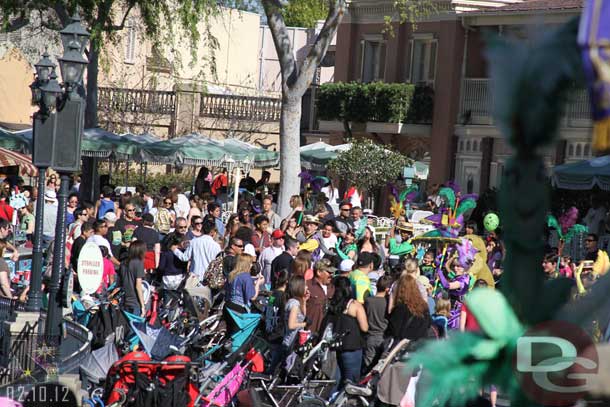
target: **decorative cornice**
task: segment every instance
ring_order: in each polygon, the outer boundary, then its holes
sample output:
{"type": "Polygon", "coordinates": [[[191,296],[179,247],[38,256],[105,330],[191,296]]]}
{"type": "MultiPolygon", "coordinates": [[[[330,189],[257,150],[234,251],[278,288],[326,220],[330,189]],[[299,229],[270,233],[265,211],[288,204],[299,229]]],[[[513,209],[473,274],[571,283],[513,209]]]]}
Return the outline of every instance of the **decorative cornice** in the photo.
{"type": "MultiPolygon", "coordinates": [[[[392,22],[397,22],[401,20],[395,5],[395,1],[391,1],[383,0],[379,1],[365,0],[350,0],[347,5],[347,11],[342,22],[349,23],[385,23],[386,17],[390,17],[392,22]]],[[[452,7],[451,0],[433,0],[433,1],[438,12],[425,18],[421,21],[436,21],[450,19],[455,19],[455,14],[452,7]]]]}

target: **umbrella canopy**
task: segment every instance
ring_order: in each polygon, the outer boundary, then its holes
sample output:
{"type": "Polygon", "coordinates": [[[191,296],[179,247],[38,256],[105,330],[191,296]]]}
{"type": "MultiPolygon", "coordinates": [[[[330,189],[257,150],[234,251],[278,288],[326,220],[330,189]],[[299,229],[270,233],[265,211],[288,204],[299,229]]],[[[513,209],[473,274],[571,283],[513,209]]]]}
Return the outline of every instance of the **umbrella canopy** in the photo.
{"type": "Polygon", "coordinates": [[[23,176],[27,176],[34,177],[38,175],[38,171],[36,167],[32,164],[31,158],[25,155],[12,151],[8,150],[4,148],[0,148],[0,167],[13,166],[19,166],[19,174],[23,176]]]}
{"type": "Polygon", "coordinates": [[[196,134],[191,134],[177,138],[170,139],[157,142],[143,147],[140,152],[141,161],[171,164],[203,165],[210,166],[221,166],[225,159],[225,153],[219,145],[206,138],[201,137],[196,134]]]}
{"type": "Polygon", "coordinates": [[[31,152],[31,143],[32,139],[31,130],[29,130],[14,132],[3,129],[0,128],[0,148],[4,148],[12,151],[16,151],[22,153],[27,154],[31,152]]]}
{"type": "Polygon", "coordinates": [[[610,191],[610,155],[573,163],[556,166],[553,170],[552,179],[553,185],[559,188],[574,190],[589,190],[596,186],[603,190],[610,191]]]}
{"type": "Polygon", "coordinates": [[[319,142],[304,146],[300,148],[301,164],[303,168],[313,170],[325,170],[329,162],[333,159],[335,159],[340,152],[348,150],[351,148],[351,144],[345,144],[332,146],[322,142],[319,142]]]}
{"type": "Polygon", "coordinates": [[[232,138],[221,141],[225,147],[235,147],[245,151],[248,156],[252,158],[253,166],[258,168],[271,167],[276,166],[279,161],[279,153],[255,146],[246,142],[232,138]]]}

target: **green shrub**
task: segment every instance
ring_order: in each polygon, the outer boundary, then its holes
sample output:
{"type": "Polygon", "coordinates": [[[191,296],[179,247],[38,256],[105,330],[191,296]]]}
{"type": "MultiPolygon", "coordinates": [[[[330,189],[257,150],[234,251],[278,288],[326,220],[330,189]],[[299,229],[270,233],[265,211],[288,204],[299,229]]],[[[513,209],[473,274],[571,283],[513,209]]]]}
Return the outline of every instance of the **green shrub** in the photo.
{"type": "MultiPolygon", "coordinates": [[[[128,184],[130,187],[134,187],[138,185],[143,185],[146,191],[148,191],[154,194],[158,193],[161,187],[165,186],[170,187],[175,184],[181,186],[183,191],[190,191],[193,185],[194,179],[192,172],[186,169],[180,174],[175,173],[171,174],[157,173],[148,173],[144,183],[140,182],[142,181],[138,165],[135,170],[132,165],[128,175],[128,184]]],[[[118,171],[113,169],[111,181],[111,185],[120,186],[124,186],[125,182],[125,171],[124,168],[118,171]]],[[[102,170],[99,174],[107,174],[107,171],[102,170]]]]}
{"type": "Polygon", "coordinates": [[[369,121],[399,123],[430,123],[432,119],[433,107],[433,91],[431,87],[400,83],[384,83],[380,82],[364,84],[356,82],[346,83],[339,82],[320,85],[317,102],[318,112],[318,117],[323,120],[347,120],[353,122],[365,122],[369,121]]]}

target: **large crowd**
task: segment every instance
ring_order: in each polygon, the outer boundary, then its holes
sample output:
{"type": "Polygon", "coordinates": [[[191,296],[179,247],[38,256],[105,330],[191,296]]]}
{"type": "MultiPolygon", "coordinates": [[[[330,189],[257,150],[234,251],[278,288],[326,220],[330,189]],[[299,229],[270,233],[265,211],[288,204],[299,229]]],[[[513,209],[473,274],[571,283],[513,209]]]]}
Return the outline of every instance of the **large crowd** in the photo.
{"type": "MultiPolygon", "coordinates": [[[[240,185],[240,198],[235,213],[223,214],[223,203],[227,201],[228,179],[224,169],[215,177],[206,169],[201,172],[189,197],[176,185],[151,192],[139,187],[118,195],[111,186],[104,186],[97,202],[81,201],[76,178],[69,196],[66,217],[66,265],[76,272],[79,255],[85,243],[92,242],[99,247],[104,258],[104,273],[98,292],[103,294],[109,287],[118,286],[123,292],[122,308],[136,315],[146,315],[147,309],[143,288],[144,281],[156,284],[167,290],[181,290],[187,283],[205,287],[208,302],[212,304],[219,294],[224,294],[224,315],[228,333],[236,332],[239,328],[227,312],[248,313],[261,293],[267,293],[273,300],[274,319],[267,325],[267,338],[272,348],[272,358],[266,370],[271,373],[285,360],[301,335],[318,336],[330,322],[337,331],[347,333],[336,355],[342,383],[355,382],[377,362],[390,340],[409,339],[414,346],[423,339],[448,337],[451,330],[479,330],[477,322],[463,302],[470,289],[501,283],[504,248],[499,234],[494,230],[484,232],[485,251],[484,258],[493,280],[478,277],[468,272],[474,261],[471,247],[441,253],[438,244],[414,240],[414,225],[400,214],[382,234],[375,226],[375,216],[363,208],[361,193],[353,186],[341,196],[330,180],[317,192],[308,185],[290,200],[291,212],[285,218],[278,215],[274,198],[269,192],[269,174],[265,172],[259,182],[247,177],[240,185]]],[[[19,209],[16,218],[8,202],[9,192],[16,187],[7,178],[0,199],[0,237],[5,238],[15,222],[29,244],[33,237],[35,200],[44,199],[43,243],[46,248],[53,244],[56,227],[58,181],[52,174],[42,195],[34,188],[26,193],[27,203],[19,209]]],[[[595,278],[586,278],[598,257],[598,233],[589,233],[586,239],[587,256],[584,263],[577,264],[556,248],[549,248],[541,266],[548,278],[562,276],[575,279],[579,290],[583,293],[595,278]]],[[[0,263],[0,295],[26,301],[28,288],[19,293],[12,292],[6,262],[0,263]]],[[[442,214],[445,203],[437,185],[420,199],[422,208],[442,214]]],[[[593,229],[603,227],[599,200],[594,198],[592,210],[583,218],[593,229]]],[[[466,221],[460,235],[477,235],[477,223],[466,221]]],[[[18,250],[3,239],[0,249],[18,250]]],[[[74,292],[80,292],[76,278],[74,292]]]]}

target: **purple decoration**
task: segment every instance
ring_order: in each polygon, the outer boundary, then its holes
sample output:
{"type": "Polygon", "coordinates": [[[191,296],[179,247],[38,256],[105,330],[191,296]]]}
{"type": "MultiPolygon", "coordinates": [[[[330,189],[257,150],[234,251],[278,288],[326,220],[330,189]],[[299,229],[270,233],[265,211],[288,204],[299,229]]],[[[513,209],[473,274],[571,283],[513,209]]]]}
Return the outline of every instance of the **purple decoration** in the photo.
{"type": "Polygon", "coordinates": [[[610,1],[604,0],[587,0],[581,16],[578,38],[578,43],[582,50],[583,68],[589,84],[589,89],[591,98],[593,118],[596,122],[610,118],[610,77],[607,73],[610,68],[610,27],[610,1]]]}

